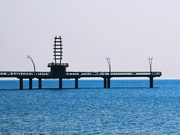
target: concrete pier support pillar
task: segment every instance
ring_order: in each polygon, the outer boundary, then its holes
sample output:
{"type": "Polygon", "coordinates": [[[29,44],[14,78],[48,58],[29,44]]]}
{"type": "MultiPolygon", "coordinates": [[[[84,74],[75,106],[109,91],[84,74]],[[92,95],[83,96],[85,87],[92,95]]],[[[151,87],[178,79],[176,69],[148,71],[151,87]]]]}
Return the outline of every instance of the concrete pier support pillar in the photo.
{"type": "Polygon", "coordinates": [[[39,78],[38,85],[40,90],[41,88],[42,90],[42,78],[39,78]]]}
{"type": "Polygon", "coordinates": [[[62,89],[62,78],[59,78],[59,89],[62,89]]]}
{"type": "Polygon", "coordinates": [[[107,79],[108,83],[108,86],[106,87],[110,88],[111,86],[110,82],[110,78],[107,79]]]}
{"type": "Polygon", "coordinates": [[[33,82],[32,78],[29,78],[29,89],[32,89],[33,82]]]}
{"type": "Polygon", "coordinates": [[[153,77],[149,77],[150,81],[149,79],[150,83],[150,88],[153,88],[154,86],[153,81],[153,77]]]}
{"type": "Polygon", "coordinates": [[[75,78],[75,88],[78,89],[78,78],[75,78]]]}
{"type": "Polygon", "coordinates": [[[111,86],[110,82],[110,78],[104,78],[104,88],[110,88],[111,86]]]}
{"type": "Polygon", "coordinates": [[[107,82],[105,77],[104,80],[104,88],[106,88],[106,82],[107,82]]]}
{"type": "Polygon", "coordinates": [[[20,81],[20,90],[24,89],[23,88],[23,78],[20,78],[19,83],[20,81]]]}

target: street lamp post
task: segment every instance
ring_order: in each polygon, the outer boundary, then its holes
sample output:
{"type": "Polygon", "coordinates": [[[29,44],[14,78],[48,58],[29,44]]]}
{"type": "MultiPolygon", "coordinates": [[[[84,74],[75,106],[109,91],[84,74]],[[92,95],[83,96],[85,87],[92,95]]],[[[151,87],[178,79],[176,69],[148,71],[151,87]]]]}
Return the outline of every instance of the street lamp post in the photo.
{"type": "Polygon", "coordinates": [[[149,57],[149,62],[150,70],[150,74],[152,74],[152,65],[153,57],[149,57]]]}
{"type": "Polygon", "coordinates": [[[33,65],[34,71],[35,74],[36,70],[35,64],[31,56],[29,55],[27,55],[27,59],[28,57],[31,61],[33,65]]]}
{"type": "Polygon", "coordinates": [[[108,58],[106,58],[109,68],[109,72],[111,72],[111,62],[110,57],[108,58]]]}

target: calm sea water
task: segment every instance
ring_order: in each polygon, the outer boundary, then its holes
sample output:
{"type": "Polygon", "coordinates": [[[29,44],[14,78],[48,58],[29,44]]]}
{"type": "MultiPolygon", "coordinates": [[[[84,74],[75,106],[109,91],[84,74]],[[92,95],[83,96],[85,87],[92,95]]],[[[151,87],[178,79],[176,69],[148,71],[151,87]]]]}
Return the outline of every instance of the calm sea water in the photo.
{"type": "MultiPolygon", "coordinates": [[[[79,80],[79,89],[74,89],[74,80],[64,80],[63,83],[64,90],[58,90],[58,81],[54,80],[55,81],[43,80],[43,90],[37,89],[38,85],[37,81],[34,81],[34,90],[19,90],[19,84],[18,80],[4,81],[0,80],[0,134],[8,135],[9,134],[59,134],[72,135],[107,134],[148,134],[152,135],[163,134],[180,134],[180,80],[155,80],[155,88],[150,89],[148,80],[111,80],[111,89],[103,89],[103,80],[79,80]]],[[[25,81],[25,88],[28,88],[28,81],[25,81]]]]}

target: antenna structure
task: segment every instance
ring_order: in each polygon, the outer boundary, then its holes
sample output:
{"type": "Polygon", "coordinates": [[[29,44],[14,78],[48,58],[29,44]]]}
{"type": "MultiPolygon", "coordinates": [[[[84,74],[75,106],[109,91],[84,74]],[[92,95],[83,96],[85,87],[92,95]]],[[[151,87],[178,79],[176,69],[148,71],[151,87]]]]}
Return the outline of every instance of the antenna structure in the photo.
{"type": "Polygon", "coordinates": [[[61,36],[57,37],[57,36],[53,39],[55,39],[54,44],[54,49],[53,47],[54,51],[54,56],[55,64],[60,64],[60,66],[63,58],[63,53],[62,55],[63,51],[63,46],[62,48],[63,44],[62,46],[62,40],[61,36]]]}

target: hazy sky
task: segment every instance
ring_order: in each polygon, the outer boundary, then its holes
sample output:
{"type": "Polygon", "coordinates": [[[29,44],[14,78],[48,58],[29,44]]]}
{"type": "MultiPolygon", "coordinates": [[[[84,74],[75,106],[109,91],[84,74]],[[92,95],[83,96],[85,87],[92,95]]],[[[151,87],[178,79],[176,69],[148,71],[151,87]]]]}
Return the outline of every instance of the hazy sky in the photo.
{"type": "Polygon", "coordinates": [[[62,36],[64,52],[63,62],[67,62],[71,66],[66,70],[71,71],[108,71],[108,67],[106,57],[111,57],[112,71],[149,71],[149,66],[148,57],[153,57],[153,70],[163,72],[162,78],[180,78],[180,0],[0,0],[0,71],[9,70],[22,71],[33,71],[33,67],[31,62],[27,57],[27,55],[31,55],[35,62],[38,71],[49,71],[47,64],[54,61],[53,58],[53,47],[54,37],[60,35],[62,36]]]}

